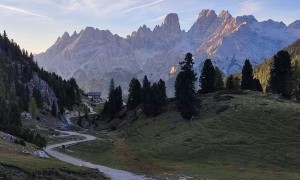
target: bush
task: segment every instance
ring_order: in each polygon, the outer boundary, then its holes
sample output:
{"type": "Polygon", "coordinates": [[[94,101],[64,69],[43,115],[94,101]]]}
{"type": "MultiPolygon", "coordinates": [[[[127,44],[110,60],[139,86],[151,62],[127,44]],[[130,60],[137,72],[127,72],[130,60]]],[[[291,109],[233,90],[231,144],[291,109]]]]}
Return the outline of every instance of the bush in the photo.
{"type": "Polygon", "coordinates": [[[20,142],[17,138],[14,142],[16,144],[20,144],[20,142]]]}
{"type": "Polygon", "coordinates": [[[19,145],[26,146],[26,144],[24,140],[23,139],[21,140],[20,141],[19,143],[21,144],[19,145]]]}

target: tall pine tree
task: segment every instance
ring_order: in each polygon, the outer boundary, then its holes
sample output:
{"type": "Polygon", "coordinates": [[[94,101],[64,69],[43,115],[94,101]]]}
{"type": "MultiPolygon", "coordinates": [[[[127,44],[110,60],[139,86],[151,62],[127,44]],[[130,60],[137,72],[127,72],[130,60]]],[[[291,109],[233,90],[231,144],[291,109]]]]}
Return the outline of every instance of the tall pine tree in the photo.
{"type": "Polygon", "coordinates": [[[214,89],[216,90],[220,90],[224,89],[223,73],[222,72],[218,67],[215,67],[215,85],[214,89]]]}
{"type": "Polygon", "coordinates": [[[204,63],[204,64],[200,78],[200,82],[201,92],[204,93],[208,93],[213,91],[215,86],[215,70],[213,65],[211,59],[206,59],[204,63]]]}
{"type": "Polygon", "coordinates": [[[234,79],[233,75],[230,75],[226,80],[226,89],[229,90],[234,90],[235,85],[234,84],[234,79]]]}
{"type": "Polygon", "coordinates": [[[291,63],[291,58],[288,52],[286,51],[280,51],[274,56],[274,60],[271,65],[269,84],[270,89],[273,93],[282,95],[284,97],[289,98],[291,95],[291,87],[290,89],[291,83],[292,74],[291,63]]]}
{"type": "Polygon", "coordinates": [[[246,59],[242,70],[242,74],[241,87],[242,90],[252,90],[253,84],[252,86],[253,82],[253,71],[252,66],[249,60],[250,59],[246,59]]]}
{"type": "Polygon", "coordinates": [[[181,70],[177,76],[176,78],[175,85],[175,91],[176,103],[178,111],[180,112],[183,118],[189,120],[195,115],[196,115],[196,109],[197,109],[196,105],[197,101],[196,97],[195,88],[194,84],[197,79],[196,74],[193,69],[193,64],[194,64],[193,60],[192,55],[191,53],[187,53],[184,61],[179,63],[181,66],[181,70]]]}
{"type": "Polygon", "coordinates": [[[143,80],[142,95],[143,110],[144,114],[149,115],[150,115],[150,112],[148,111],[149,109],[148,107],[150,102],[150,98],[151,84],[148,79],[146,75],[145,75],[143,80]]]}
{"type": "Polygon", "coordinates": [[[142,92],[141,85],[139,81],[137,79],[133,78],[130,83],[129,88],[129,93],[128,97],[127,106],[129,109],[133,109],[135,108],[141,103],[142,99],[142,92]]]}

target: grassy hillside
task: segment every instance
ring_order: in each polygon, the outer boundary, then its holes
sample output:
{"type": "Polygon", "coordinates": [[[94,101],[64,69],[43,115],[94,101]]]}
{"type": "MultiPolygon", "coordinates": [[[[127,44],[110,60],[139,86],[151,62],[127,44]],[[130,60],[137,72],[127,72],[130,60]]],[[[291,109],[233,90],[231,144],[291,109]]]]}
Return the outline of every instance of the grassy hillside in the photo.
{"type": "MultiPolygon", "coordinates": [[[[92,170],[67,164],[53,158],[47,159],[43,159],[35,157],[31,155],[26,155],[22,154],[23,146],[12,143],[7,142],[3,140],[4,133],[0,132],[0,179],[106,179],[102,174],[97,172],[96,170],[92,170]]],[[[26,150],[32,152],[37,149],[34,145],[27,143],[26,150]]]]}
{"type": "Polygon", "coordinates": [[[224,91],[201,96],[201,109],[198,117],[189,123],[183,120],[175,109],[175,102],[169,102],[166,107],[164,113],[156,117],[148,118],[139,112],[137,121],[131,122],[130,114],[124,119],[115,121],[122,122],[118,132],[110,132],[99,135],[100,140],[84,143],[69,148],[67,153],[95,162],[119,168],[156,176],[161,178],[168,177],[187,175],[203,179],[255,179],[300,179],[300,117],[300,105],[289,101],[283,100],[273,95],[254,92],[247,92],[231,93],[224,91]]]}
{"type": "MultiPolygon", "coordinates": [[[[268,82],[270,69],[270,66],[273,60],[273,57],[267,59],[259,65],[254,68],[254,77],[260,80],[264,90],[265,90],[266,87],[268,82]]],[[[296,42],[285,48],[282,50],[288,51],[292,58],[292,65],[299,71],[300,71],[300,40],[296,41],[296,42]]]]}

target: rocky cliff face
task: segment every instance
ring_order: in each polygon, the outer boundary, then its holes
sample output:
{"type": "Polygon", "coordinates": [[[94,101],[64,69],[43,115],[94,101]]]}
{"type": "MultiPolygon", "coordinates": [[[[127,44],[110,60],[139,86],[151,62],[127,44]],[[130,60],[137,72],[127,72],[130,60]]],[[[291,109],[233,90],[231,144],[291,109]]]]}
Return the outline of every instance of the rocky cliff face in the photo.
{"type": "MultiPolygon", "coordinates": [[[[228,74],[240,71],[245,59],[250,59],[254,65],[259,63],[279,50],[300,38],[300,23],[297,21],[288,26],[281,22],[276,22],[272,20],[258,22],[254,16],[246,16],[232,17],[228,11],[222,11],[218,16],[214,10],[202,10],[192,27],[186,32],[181,30],[178,15],[174,13],[167,15],[163,23],[157,26],[152,30],[144,25],[125,38],[120,37],[112,34],[108,31],[103,31],[89,27],[77,34],[76,31],[71,37],[67,32],[52,46],[44,53],[34,56],[41,66],[50,71],[53,71],[65,78],[75,77],[80,87],[87,91],[92,90],[100,90],[105,92],[110,78],[114,77],[116,83],[122,85],[123,89],[127,89],[129,81],[132,77],[142,78],[146,74],[152,81],[156,81],[160,79],[168,80],[173,72],[179,61],[182,61],[187,52],[193,53],[196,64],[194,64],[199,76],[203,61],[207,58],[212,58],[215,64],[226,74],[228,74]]],[[[172,84],[168,87],[173,89],[172,84]]]]}
{"type": "Polygon", "coordinates": [[[57,112],[59,111],[58,103],[58,99],[57,99],[53,90],[45,81],[40,78],[39,77],[37,73],[33,73],[32,79],[30,81],[27,85],[32,96],[33,90],[35,88],[40,91],[41,95],[44,100],[46,106],[48,110],[51,110],[52,105],[55,104],[57,112]]]}

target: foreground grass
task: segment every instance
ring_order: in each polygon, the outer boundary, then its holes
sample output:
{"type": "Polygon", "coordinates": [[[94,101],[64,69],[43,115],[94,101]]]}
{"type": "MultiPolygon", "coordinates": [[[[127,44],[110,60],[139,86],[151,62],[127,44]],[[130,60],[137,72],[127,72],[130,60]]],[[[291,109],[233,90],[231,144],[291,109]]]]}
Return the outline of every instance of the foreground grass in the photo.
{"type": "Polygon", "coordinates": [[[12,143],[7,142],[2,140],[4,134],[1,131],[0,136],[0,178],[9,179],[106,179],[103,175],[95,170],[74,166],[60,161],[53,158],[47,159],[43,159],[35,157],[31,155],[26,155],[22,154],[22,150],[25,149],[31,152],[37,149],[34,145],[27,143],[26,147],[12,143]]]}
{"type": "Polygon", "coordinates": [[[201,96],[201,109],[197,118],[190,122],[184,121],[176,111],[174,102],[168,103],[164,112],[156,117],[148,118],[139,113],[139,119],[133,123],[122,137],[110,134],[109,138],[114,140],[113,144],[105,140],[101,140],[73,146],[70,153],[93,162],[163,178],[170,177],[175,179],[183,175],[188,175],[196,178],[209,179],[300,179],[300,105],[271,95],[253,92],[237,93],[220,92],[201,96]]]}

